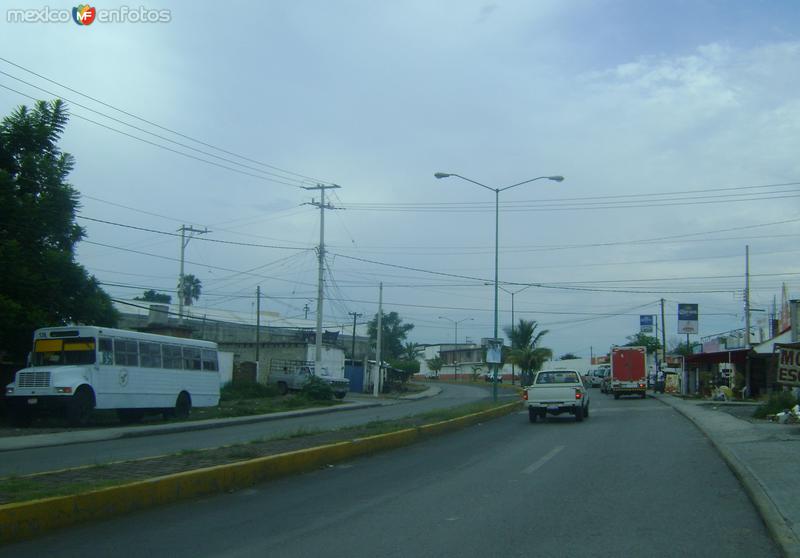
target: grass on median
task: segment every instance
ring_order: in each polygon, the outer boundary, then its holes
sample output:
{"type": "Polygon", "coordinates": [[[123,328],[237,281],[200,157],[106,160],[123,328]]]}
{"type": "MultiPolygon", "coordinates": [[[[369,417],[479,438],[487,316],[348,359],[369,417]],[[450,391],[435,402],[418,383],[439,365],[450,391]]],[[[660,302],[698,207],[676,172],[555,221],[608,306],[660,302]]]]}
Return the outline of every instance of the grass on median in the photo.
{"type": "Polygon", "coordinates": [[[358,438],[388,433],[451,419],[500,406],[509,402],[481,402],[407,417],[397,420],[375,421],[362,425],[327,431],[301,428],[289,434],[206,450],[184,450],[172,455],[155,458],[95,465],[49,473],[39,473],[34,475],[9,477],[0,479],[0,504],[25,501],[54,496],[71,495],[156,477],[207,467],[226,464],[358,438]]]}

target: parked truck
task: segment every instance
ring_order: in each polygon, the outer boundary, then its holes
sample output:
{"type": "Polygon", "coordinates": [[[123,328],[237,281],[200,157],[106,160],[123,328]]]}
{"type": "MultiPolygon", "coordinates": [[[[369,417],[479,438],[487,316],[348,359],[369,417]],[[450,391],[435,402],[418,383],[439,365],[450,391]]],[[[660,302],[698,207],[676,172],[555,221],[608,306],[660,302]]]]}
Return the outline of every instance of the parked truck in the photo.
{"type": "Polygon", "coordinates": [[[647,374],[647,352],[645,347],[613,347],[611,353],[610,391],[616,400],[622,395],[638,395],[642,398],[646,398],[647,374]]]}
{"type": "Polygon", "coordinates": [[[284,395],[291,390],[300,390],[312,376],[316,376],[330,385],[336,398],[340,399],[344,398],[349,388],[349,379],[334,375],[335,371],[323,368],[316,374],[314,361],[289,360],[281,359],[271,359],[270,364],[268,382],[277,386],[279,392],[284,395]]]}

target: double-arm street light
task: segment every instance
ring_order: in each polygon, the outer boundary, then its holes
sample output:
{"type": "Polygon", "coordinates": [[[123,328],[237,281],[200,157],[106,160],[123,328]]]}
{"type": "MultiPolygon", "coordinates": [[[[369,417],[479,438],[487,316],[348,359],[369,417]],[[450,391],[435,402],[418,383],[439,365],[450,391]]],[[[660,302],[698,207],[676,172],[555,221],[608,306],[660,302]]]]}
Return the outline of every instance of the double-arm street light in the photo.
{"type": "MultiPolygon", "coordinates": [[[[560,182],[564,180],[564,177],[559,175],[538,177],[500,188],[494,188],[458,174],[438,172],[433,175],[438,179],[456,177],[491,191],[495,192],[495,242],[494,283],[494,329],[493,338],[498,339],[498,300],[499,280],[498,276],[499,252],[499,193],[531,182],[545,179],[560,182]]],[[[494,364],[493,368],[494,372],[493,379],[493,400],[497,402],[497,384],[498,364],[494,364]]]]}
{"type": "Polygon", "coordinates": [[[454,376],[457,381],[457,365],[456,361],[457,357],[458,333],[458,324],[459,324],[465,321],[473,320],[473,318],[464,318],[460,320],[454,320],[450,318],[442,316],[439,316],[438,319],[446,320],[454,324],[455,329],[454,344],[454,356],[453,360],[454,368],[454,376]]]}

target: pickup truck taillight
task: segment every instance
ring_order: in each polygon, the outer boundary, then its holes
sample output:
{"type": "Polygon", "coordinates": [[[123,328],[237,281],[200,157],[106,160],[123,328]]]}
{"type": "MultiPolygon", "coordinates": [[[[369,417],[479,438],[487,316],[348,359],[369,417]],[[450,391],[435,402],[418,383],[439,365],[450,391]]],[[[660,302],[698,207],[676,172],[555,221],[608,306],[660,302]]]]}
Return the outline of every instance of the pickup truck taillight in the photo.
{"type": "Polygon", "coordinates": [[[582,399],[582,395],[583,395],[581,391],[580,390],[576,390],[575,395],[575,399],[577,400],[582,399]]]}
{"type": "Polygon", "coordinates": [[[523,390],[522,395],[523,400],[528,400],[528,395],[527,390],[523,390]]]}

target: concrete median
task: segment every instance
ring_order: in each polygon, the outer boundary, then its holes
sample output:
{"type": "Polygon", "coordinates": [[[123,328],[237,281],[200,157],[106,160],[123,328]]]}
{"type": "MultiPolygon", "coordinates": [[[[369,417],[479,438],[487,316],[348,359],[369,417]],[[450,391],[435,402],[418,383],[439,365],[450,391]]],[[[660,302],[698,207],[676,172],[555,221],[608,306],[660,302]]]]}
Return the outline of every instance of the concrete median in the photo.
{"type": "Polygon", "coordinates": [[[408,429],[224,465],[190,471],[74,495],[49,498],[0,506],[0,542],[7,543],[35,537],[59,528],[99,519],[103,519],[199,496],[236,490],[290,475],[311,471],[322,466],[404,446],[429,437],[448,432],[513,412],[519,408],[520,402],[513,402],[502,406],[452,419],[408,429]]]}

